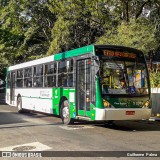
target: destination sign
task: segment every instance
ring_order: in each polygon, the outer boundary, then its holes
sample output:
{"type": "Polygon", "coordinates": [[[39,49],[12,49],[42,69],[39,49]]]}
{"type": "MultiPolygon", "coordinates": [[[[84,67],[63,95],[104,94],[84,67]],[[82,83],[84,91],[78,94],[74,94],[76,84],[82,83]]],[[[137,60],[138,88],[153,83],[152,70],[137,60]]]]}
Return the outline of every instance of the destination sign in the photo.
{"type": "Polygon", "coordinates": [[[122,52],[107,50],[103,50],[103,54],[106,56],[115,57],[120,57],[127,58],[131,58],[135,59],[136,58],[136,54],[132,53],[122,52]]]}

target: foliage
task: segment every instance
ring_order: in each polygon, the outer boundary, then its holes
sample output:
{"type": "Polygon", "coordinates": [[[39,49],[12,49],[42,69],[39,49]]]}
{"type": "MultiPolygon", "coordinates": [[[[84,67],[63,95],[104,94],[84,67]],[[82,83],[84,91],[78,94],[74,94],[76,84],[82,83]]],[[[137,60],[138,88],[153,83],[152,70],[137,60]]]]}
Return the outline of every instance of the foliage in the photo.
{"type": "Polygon", "coordinates": [[[155,51],[157,49],[158,45],[156,41],[155,34],[154,26],[147,21],[142,19],[142,20],[135,21],[134,19],[129,22],[129,23],[123,22],[116,28],[111,29],[113,30],[107,30],[105,35],[99,38],[97,42],[97,44],[112,44],[126,46],[136,48],[143,51],[146,54],[151,51],[155,51]]]}
{"type": "Polygon", "coordinates": [[[50,3],[48,4],[49,8],[52,13],[57,15],[57,20],[52,30],[52,36],[53,40],[52,41],[49,49],[48,54],[52,54],[57,52],[58,51],[63,51],[87,45],[95,42],[97,37],[101,36],[103,33],[105,25],[105,22],[107,22],[109,18],[109,16],[105,14],[103,14],[103,9],[105,9],[103,5],[101,6],[97,4],[103,3],[102,2],[102,0],[95,0],[91,1],[85,0],[76,0],[60,1],[50,0],[50,3]]]}
{"type": "Polygon", "coordinates": [[[154,88],[160,88],[160,73],[156,72],[150,72],[150,79],[151,87],[154,88]]]}
{"type": "Polygon", "coordinates": [[[90,44],[99,44],[103,43],[123,45],[137,48],[145,52],[146,56],[150,52],[155,52],[160,49],[160,0],[91,0],[47,0],[0,0],[0,61],[1,67],[0,72],[0,76],[4,76],[5,67],[11,65],[45,56],[90,44]]]}

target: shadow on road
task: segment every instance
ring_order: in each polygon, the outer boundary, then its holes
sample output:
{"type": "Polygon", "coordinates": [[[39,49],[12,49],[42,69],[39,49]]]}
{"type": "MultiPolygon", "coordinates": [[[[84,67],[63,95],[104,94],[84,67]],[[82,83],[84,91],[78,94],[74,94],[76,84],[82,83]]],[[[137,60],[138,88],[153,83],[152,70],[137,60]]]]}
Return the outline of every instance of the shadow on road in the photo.
{"type": "Polygon", "coordinates": [[[148,131],[160,131],[160,123],[155,121],[150,122],[152,121],[116,121],[112,124],[94,124],[98,127],[109,128],[109,129],[122,131],[129,132],[133,132],[148,131]]]}
{"type": "Polygon", "coordinates": [[[22,120],[24,119],[17,114],[19,113],[9,112],[0,112],[0,125],[8,124],[23,123],[27,121],[22,120]]]}
{"type": "MultiPolygon", "coordinates": [[[[46,114],[40,114],[36,112],[28,112],[21,114],[17,113],[15,107],[10,107],[4,103],[0,103],[2,111],[0,111],[0,129],[5,128],[27,127],[34,126],[56,125],[63,125],[59,116],[55,116],[46,114]],[[37,119],[36,121],[39,119],[44,119],[44,122],[42,123],[34,123],[34,120],[33,121],[27,121],[28,117],[29,119],[37,119]],[[16,124],[11,126],[6,126],[9,124],[16,124]],[[53,120],[52,121],[52,116],[55,119],[53,120]]],[[[105,123],[99,122],[85,121],[79,120],[74,123],[74,126],[89,125],[93,126],[98,127],[109,129],[122,131],[127,132],[131,132],[150,131],[160,131],[160,121],[119,121],[115,121],[112,123],[105,123]]]]}
{"type": "Polygon", "coordinates": [[[148,120],[144,121],[145,120],[141,121],[115,121],[112,123],[95,122],[81,121],[79,121],[73,125],[89,125],[93,126],[98,127],[109,129],[122,131],[127,132],[132,132],[149,131],[160,131],[160,122],[158,121],[146,121],[148,120]]]}
{"type": "Polygon", "coordinates": [[[62,125],[62,122],[55,122],[53,123],[53,121],[48,122],[48,123],[45,121],[45,123],[38,123],[38,124],[34,122],[34,119],[33,122],[32,121],[27,121],[26,117],[28,118],[35,118],[36,119],[47,117],[49,118],[51,116],[43,115],[43,114],[36,114],[36,113],[23,113],[23,114],[20,114],[15,112],[0,112],[0,129],[6,129],[6,128],[21,128],[21,127],[47,126],[48,125],[54,126],[54,125],[62,125]],[[24,116],[27,116],[25,117],[26,120],[24,120],[24,116]]]}
{"type": "Polygon", "coordinates": [[[54,122],[52,119],[53,115],[44,114],[40,114],[36,112],[29,111],[25,111],[22,113],[18,113],[16,107],[12,107],[4,103],[1,103],[0,101],[0,129],[11,128],[27,127],[36,126],[54,125],[61,125],[62,123],[60,119],[58,118],[56,119],[57,116],[54,116],[54,122]],[[39,121],[39,119],[44,119],[44,122],[43,120],[41,124],[39,121]]]}

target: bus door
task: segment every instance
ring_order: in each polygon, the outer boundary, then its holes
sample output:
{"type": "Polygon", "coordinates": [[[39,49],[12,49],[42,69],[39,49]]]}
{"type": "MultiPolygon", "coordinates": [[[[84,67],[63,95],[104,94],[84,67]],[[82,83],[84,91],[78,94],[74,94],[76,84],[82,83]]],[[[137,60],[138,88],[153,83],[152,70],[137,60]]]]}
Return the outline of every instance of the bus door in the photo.
{"type": "Polygon", "coordinates": [[[77,88],[76,104],[77,108],[77,115],[80,116],[90,117],[90,100],[91,84],[91,59],[87,59],[83,60],[78,60],[77,63],[77,80],[76,84],[77,88]]]}
{"type": "Polygon", "coordinates": [[[11,76],[10,89],[10,104],[14,104],[15,102],[15,81],[16,75],[15,77],[15,72],[11,72],[11,76]]]}

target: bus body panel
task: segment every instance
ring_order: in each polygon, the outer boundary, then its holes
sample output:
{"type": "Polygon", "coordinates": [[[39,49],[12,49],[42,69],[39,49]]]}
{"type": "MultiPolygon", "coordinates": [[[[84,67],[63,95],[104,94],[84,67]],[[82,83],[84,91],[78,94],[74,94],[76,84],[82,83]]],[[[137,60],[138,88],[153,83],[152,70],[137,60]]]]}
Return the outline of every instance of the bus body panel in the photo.
{"type": "Polygon", "coordinates": [[[151,109],[142,108],[140,109],[134,108],[118,109],[111,108],[109,109],[102,109],[96,108],[96,115],[95,120],[99,120],[103,121],[108,120],[136,120],[149,119],[151,115],[151,109]],[[127,112],[131,113],[135,113],[133,114],[127,114],[127,112]]]}
{"type": "MultiPolygon", "coordinates": [[[[32,83],[32,88],[14,88],[14,97],[11,98],[15,99],[11,101],[10,96],[11,91],[8,87],[8,84],[5,85],[7,86],[6,93],[6,103],[13,106],[17,106],[17,97],[20,95],[22,98],[22,108],[56,115],[60,115],[60,104],[62,99],[66,99],[69,101],[70,109],[70,117],[74,119],[78,118],[78,116],[87,117],[91,120],[132,120],[149,119],[151,112],[151,110],[147,108],[142,108],[145,102],[150,99],[149,93],[146,97],[133,98],[129,97],[122,98],[122,97],[113,98],[110,96],[105,97],[102,93],[100,78],[98,74],[98,69],[94,69],[99,67],[98,64],[92,69],[97,70],[91,73],[92,79],[95,78],[94,85],[92,83],[91,87],[94,87],[95,91],[92,99],[95,99],[93,105],[91,100],[85,97],[85,102],[89,100],[90,102],[89,106],[90,108],[86,110],[81,109],[77,108],[77,103],[82,100],[78,98],[77,91],[79,88],[79,83],[77,83],[77,67],[78,61],[82,60],[91,59],[85,62],[90,64],[91,61],[99,61],[99,57],[96,53],[97,48],[107,48],[111,49],[115,48],[120,49],[130,50],[141,54],[141,52],[135,49],[127,48],[129,47],[113,46],[101,45],[99,46],[91,45],[88,46],[69,51],[43,58],[20,64],[13,66],[7,68],[7,75],[10,71],[15,72],[14,76],[16,77],[16,73],[18,69],[20,69],[28,67],[32,67],[32,73],[33,71],[33,67],[37,65],[42,64],[50,63],[55,61],[57,66],[61,62],[73,58],[74,60],[74,70],[73,72],[75,84],[73,87],[63,87],[63,85],[59,87],[58,86],[47,88],[44,87],[44,81],[43,84],[43,88],[34,88],[32,83]],[[104,100],[106,100],[111,106],[108,107],[104,106],[104,100]],[[131,113],[130,112],[135,114],[128,115],[127,113],[131,113]],[[86,56],[88,53],[88,57],[86,56]]],[[[56,83],[58,80],[58,74],[60,73],[57,69],[56,74],[56,83]]],[[[43,81],[44,79],[44,72],[43,74],[43,81]]],[[[85,94],[88,93],[86,89],[85,94]]],[[[150,90],[148,87],[149,92],[150,94],[150,90]]],[[[33,83],[33,76],[32,81],[33,83]]]]}
{"type": "Polygon", "coordinates": [[[68,100],[70,105],[70,116],[73,118],[75,118],[76,113],[75,104],[75,89],[73,88],[53,88],[52,92],[53,100],[52,105],[53,103],[52,107],[53,105],[53,113],[56,115],[60,115],[60,112],[59,107],[61,99],[64,98],[68,100]]]}
{"type": "Polygon", "coordinates": [[[128,97],[130,96],[126,97],[113,97],[115,98],[111,97],[105,97],[104,95],[103,99],[104,101],[106,100],[109,105],[110,103],[110,107],[119,108],[142,108],[144,106],[145,102],[149,101],[149,97],[128,97]]]}
{"type": "MultiPolygon", "coordinates": [[[[14,103],[11,104],[10,101],[10,99],[7,99],[7,103],[14,106],[17,106],[17,101],[18,95],[21,96],[22,100],[22,108],[24,109],[33,110],[41,112],[53,114],[52,103],[52,90],[50,89],[45,88],[33,89],[18,89],[18,87],[15,91],[15,99],[14,103]]],[[[7,90],[7,94],[10,98],[10,93],[9,95],[10,90],[8,88],[7,90]]]]}
{"type": "Polygon", "coordinates": [[[76,49],[62,53],[61,53],[54,55],[54,60],[57,61],[55,60],[60,60],[72,57],[74,57],[82,55],[89,53],[95,52],[94,51],[94,45],[90,45],[88,46],[87,46],[76,49]]]}

